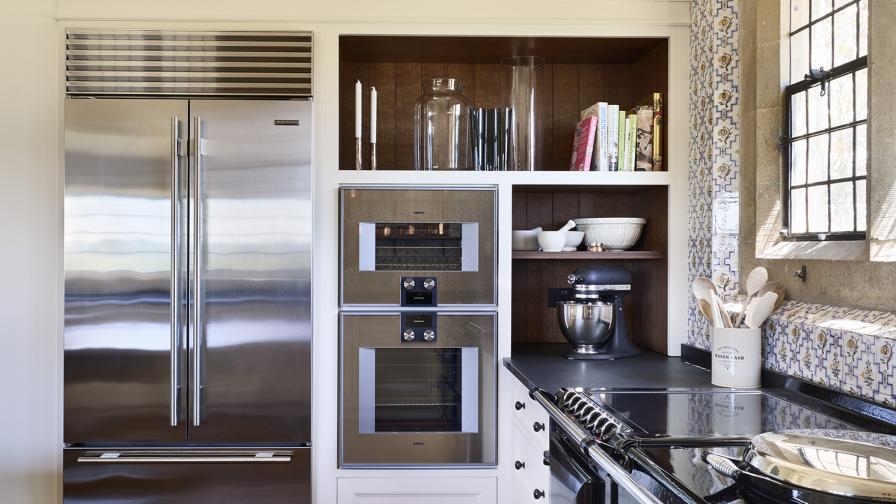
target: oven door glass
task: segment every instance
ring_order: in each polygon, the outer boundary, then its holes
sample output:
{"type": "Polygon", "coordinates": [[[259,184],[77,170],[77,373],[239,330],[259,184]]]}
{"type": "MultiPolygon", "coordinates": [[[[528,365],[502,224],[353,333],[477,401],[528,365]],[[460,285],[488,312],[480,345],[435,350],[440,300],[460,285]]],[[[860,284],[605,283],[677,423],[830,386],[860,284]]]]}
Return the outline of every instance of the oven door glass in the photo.
{"type": "Polygon", "coordinates": [[[454,271],[478,271],[479,258],[478,235],[479,223],[405,223],[360,222],[359,227],[359,271],[422,271],[431,272],[454,271]]]}
{"type": "Polygon", "coordinates": [[[447,348],[410,347],[394,348],[377,348],[361,347],[359,351],[359,432],[365,434],[415,432],[445,432],[474,433],[479,431],[479,349],[475,347],[447,348]]]}

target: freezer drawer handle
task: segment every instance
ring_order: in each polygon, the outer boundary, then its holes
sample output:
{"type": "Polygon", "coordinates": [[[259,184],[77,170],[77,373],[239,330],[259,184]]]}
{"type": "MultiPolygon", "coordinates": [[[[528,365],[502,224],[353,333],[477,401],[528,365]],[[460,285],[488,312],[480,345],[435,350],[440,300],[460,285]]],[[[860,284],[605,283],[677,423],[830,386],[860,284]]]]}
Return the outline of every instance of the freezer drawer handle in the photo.
{"type": "Polygon", "coordinates": [[[178,454],[177,452],[167,453],[163,455],[153,455],[143,452],[131,455],[119,452],[105,452],[103,453],[87,455],[78,457],[77,462],[82,463],[107,464],[126,464],[143,463],[166,464],[181,464],[200,463],[205,464],[228,463],[290,463],[292,458],[289,454],[269,452],[257,452],[239,453],[229,452],[219,455],[178,454]]]}

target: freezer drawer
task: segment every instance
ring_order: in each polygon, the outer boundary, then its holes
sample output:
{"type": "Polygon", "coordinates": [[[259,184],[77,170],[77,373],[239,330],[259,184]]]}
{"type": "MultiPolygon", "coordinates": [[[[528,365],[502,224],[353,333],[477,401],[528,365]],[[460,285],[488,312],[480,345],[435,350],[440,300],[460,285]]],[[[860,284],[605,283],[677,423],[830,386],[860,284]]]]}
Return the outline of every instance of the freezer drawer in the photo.
{"type": "Polygon", "coordinates": [[[64,504],[106,503],[129,504],[189,504],[205,503],[228,504],[299,504],[311,502],[310,467],[311,448],[287,449],[262,448],[254,449],[232,449],[125,450],[111,449],[96,450],[78,449],[64,449],[64,504]]]}

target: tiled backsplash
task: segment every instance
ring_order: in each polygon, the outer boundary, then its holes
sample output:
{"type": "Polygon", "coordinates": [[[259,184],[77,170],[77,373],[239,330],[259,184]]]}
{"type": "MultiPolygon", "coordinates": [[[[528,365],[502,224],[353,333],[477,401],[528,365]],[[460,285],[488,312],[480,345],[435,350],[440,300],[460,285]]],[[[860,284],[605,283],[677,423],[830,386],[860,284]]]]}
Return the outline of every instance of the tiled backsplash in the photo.
{"type": "Polygon", "coordinates": [[[896,340],[896,313],[863,310],[793,301],[787,301],[764,325],[764,366],[769,369],[802,378],[828,387],[842,390],[896,408],[896,359],[892,358],[896,340]]]}
{"type": "MultiPolygon", "coordinates": [[[[691,0],[691,28],[689,190],[689,281],[700,275],[710,277],[726,298],[737,292],[738,275],[739,141],[739,108],[740,104],[738,30],[738,0],[691,0]]],[[[766,368],[858,395],[889,406],[896,406],[896,360],[892,357],[896,342],[896,313],[880,312],[792,301],[788,301],[764,325],[764,355],[766,368]]],[[[687,343],[705,349],[710,348],[710,326],[698,311],[692,297],[689,306],[687,343]]]]}
{"type": "MultiPolygon", "coordinates": [[[[693,0],[691,5],[690,112],[689,181],[689,282],[698,276],[711,277],[725,296],[736,293],[738,278],[739,186],[739,95],[740,60],[738,53],[738,0],[693,0]]],[[[710,328],[691,297],[689,304],[689,330],[688,343],[706,348],[709,340],[710,328]]]]}

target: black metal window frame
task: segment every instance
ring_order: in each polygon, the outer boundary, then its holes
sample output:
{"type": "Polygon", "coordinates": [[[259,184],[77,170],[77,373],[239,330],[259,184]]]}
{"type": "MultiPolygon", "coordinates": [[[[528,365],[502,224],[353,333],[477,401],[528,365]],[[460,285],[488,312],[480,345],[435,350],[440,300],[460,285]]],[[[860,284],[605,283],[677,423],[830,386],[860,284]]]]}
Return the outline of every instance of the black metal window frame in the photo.
{"type": "MultiPolygon", "coordinates": [[[[855,77],[856,73],[868,67],[867,54],[827,70],[821,69],[812,69],[812,75],[807,74],[803,80],[789,85],[785,88],[784,99],[784,134],[782,139],[783,163],[783,224],[782,239],[789,241],[856,241],[865,240],[867,235],[866,231],[858,231],[858,204],[856,196],[856,181],[867,180],[867,175],[856,176],[856,127],[867,124],[867,111],[864,119],[857,120],[855,111],[856,95],[855,77]],[[806,139],[808,153],[808,142],[810,138],[851,129],[853,132],[852,176],[830,179],[831,164],[830,159],[831,141],[828,142],[828,167],[827,177],[821,181],[808,183],[808,158],[806,162],[807,177],[804,183],[791,186],[790,176],[793,162],[792,151],[794,143],[806,139]],[[818,92],[825,92],[831,80],[852,74],[853,110],[853,121],[832,127],[830,121],[831,104],[828,97],[828,127],[809,133],[807,126],[805,134],[792,137],[792,97],[802,92],[816,87],[818,92]],[[828,190],[828,225],[829,231],[831,226],[831,207],[830,188],[832,184],[852,181],[854,231],[826,232],[809,232],[809,214],[808,193],[810,187],[826,186],[828,190]],[[791,189],[806,189],[806,233],[791,233],[791,189]]],[[[833,19],[835,14],[867,0],[854,0],[832,10],[823,16],[813,20],[810,12],[809,23],[789,32],[790,40],[796,35],[827,19],[833,19]]],[[[857,51],[860,46],[859,36],[860,24],[857,17],[856,27],[857,51]]],[[[805,107],[805,113],[807,120],[811,112],[808,98],[805,107]]],[[[810,33],[808,61],[812,61],[812,46],[810,33]]],[[[831,43],[832,49],[831,61],[834,61],[835,44],[831,43]]]]}

